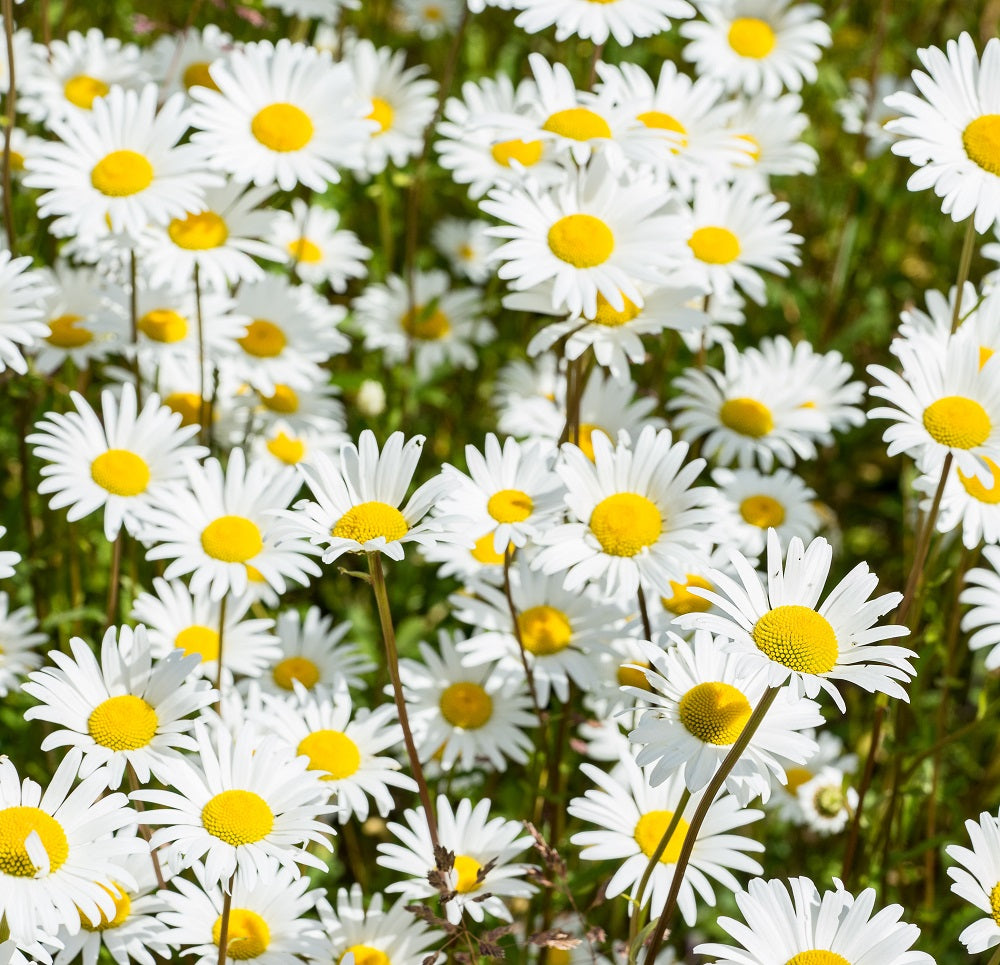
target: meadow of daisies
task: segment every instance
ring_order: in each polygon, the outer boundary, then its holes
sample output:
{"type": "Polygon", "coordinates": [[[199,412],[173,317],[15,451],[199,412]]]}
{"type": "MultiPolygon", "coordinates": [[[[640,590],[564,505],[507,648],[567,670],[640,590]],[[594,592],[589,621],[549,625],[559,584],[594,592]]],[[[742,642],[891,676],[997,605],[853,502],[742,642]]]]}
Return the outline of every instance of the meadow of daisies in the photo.
{"type": "Polygon", "coordinates": [[[503,960],[548,965],[919,965],[1000,959],[1000,235],[1000,47],[997,6],[772,0],[254,0],[96,4],[0,0],[0,219],[0,963],[428,965],[503,960]]]}

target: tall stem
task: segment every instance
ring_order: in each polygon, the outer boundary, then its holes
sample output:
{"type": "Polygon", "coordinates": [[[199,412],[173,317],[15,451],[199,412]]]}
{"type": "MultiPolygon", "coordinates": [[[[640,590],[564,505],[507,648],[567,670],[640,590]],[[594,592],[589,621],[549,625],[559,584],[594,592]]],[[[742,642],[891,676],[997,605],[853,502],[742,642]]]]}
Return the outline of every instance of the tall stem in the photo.
{"type": "Polygon", "coordinates": [[[199,374],[199,412],[200,434],[201,442],[205,445],[209,445],[209,414],[208,409],[205,376],[205,349],[204,330],[199,265],[195,262],[193,273],[193,279],[195,298],[199,374]]]}
{"type": "MultiPolygon", "coordinates": [[[[166,886],[156,849],[151,847],[150,852],[155,877],[159,888],[163,888],[166,886]]],[[[140,783],[131,763],[127,763],[126,769],[131,790],[134,792],[140,790],[140,783]]],[[[149,826],[140,821],[138,825],[139,831],[148,845],[152,836],[149,826]]],[[[145,810],[145,804],[140,800],[132,798],[137,811],[141,812],[145,810]]]]}
{"type": "Polygon", "coordinates": [[[951,322],[951,333],[955,332],[959,325],[964,285],[969,277],[976,234],[974,224],[974,220],[971,216],[967,223],[956,281],[956,293],[951,322]]]}
{"type": "Polygon", "coordinates": [[[223,893],[223,905],[220,920],[220,931],[218,943],[219,950],[218,959],[218,965],[225,965],[228,948],[228,933],[233,890],[235,879],[235,871],[223,893]]]}
{"type": "Polygon", "coordinates": [[[137,278],[137,259],[136,252],[133,247],[130,252],[129,271],[130,293],[129,297],[130,313],[130,336],[132,349],[134,354],[132,364],[134,375],[137,407],[141,409],[142,405],[142,389],[138,350],[138,301],[137,278]]]}
{"type": "Polygon", "coordinates": [[[109,628],[117,622],[121,568],[125,532],[121,528],[112,546],[112,552],[111,569],[109,578],[107,608],[106,612],[105,629],[109,628]]]}
{"type": "Polygon", "coordinates": [[[418,786],[418,793],[425,812],[429,832],[433,846],[438,844],[436,817],[425,776],[417,753],[410,726],[399,673],[399,659],[380,552],[369,552],[367,556],[372,586],[378,610],[387,660],[387,666],[392,684],[395,703],[412,772],[418,786]]]}
{"type": "Polygon", "coordinates": [[[645,961],[646,965],[653,965],[667,929],[675,911],[680,888],[700,830],[717,795],[729,774],[741,757],[780,691],[781,687],[771,687],[763,695],[729,752],[704,790],[688,828],[680,854],[676,863],[669,893],[650,941],[645,961]]]}
{"type": "Polygon", "coordinates": [[[647,603],[642,585],[640,584],[638,588],[638,602],[646,641],[652,641],[652,631],[651,622],[649,616],[647,603]]]}
{"type": "Polygon", "coordinates": [[[15,65],[13,38],[13,0],[2,0],[2,11],[8,67],[9,84],[7,92],[6,111],[6,122],[4,128],[2,175],[3,207],[4,226],[7,237],[7,246],[12,255],[16,254],[16,237],[12,205],[11,148],[11,140],[16,121],[16,98],[15,65]]]}
{"type": "Polygon", "coordinates": [[[509,546],[504,553],[504,589],[512,623],[513,633],[517,642],[524,671],[533,705],[539,724],[543,724],[543,712],[538,699],[533,672],[523,641],[519,617],[513,597],[510,580],[510,565],[514,554],[509,546]]]}
{"type": "Polygon", "coordinates": [[[218,628],[218,653],[215,685],[218,695],[216,708],[221,719],[223,709],[222,688],[224,647],[224,634],[228,594],[223,596],[220,605],[218,628]]]}

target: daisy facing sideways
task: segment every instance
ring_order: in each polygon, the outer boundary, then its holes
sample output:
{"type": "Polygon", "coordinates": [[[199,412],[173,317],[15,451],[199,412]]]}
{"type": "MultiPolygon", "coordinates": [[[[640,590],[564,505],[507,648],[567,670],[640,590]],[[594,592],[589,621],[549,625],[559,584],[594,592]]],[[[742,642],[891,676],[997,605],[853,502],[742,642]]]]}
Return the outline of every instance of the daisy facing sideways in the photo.
{"type": "Polygon", "coordinates": [[[973,905],[985,915],[966,928],[959,937],[969,954],[977,954],[1000,944],[1000,924],[996,919],[996,909],[1000,893],[1000,822],[995,814],[982,812],[978,821],[966,820],[965,826],[970,839],[971,849],[957,845],[949,845],[945,851],[958,865],[947,869],[952,882],[951,891],[973,905]]]}

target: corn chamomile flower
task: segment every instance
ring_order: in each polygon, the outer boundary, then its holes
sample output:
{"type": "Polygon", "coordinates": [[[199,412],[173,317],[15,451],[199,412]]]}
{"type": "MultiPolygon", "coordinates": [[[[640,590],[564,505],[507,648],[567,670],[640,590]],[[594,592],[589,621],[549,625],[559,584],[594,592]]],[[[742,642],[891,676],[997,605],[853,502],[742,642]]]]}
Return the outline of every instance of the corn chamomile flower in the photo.
{"type": "Polygon", "coordinates": [[[827,766],[796,788],[796,796],[802,817],[802,824],[811,831],[822,836],[837,834],[844,830],[857,808],[859,797],[855,788],[845,786],[846,775],[839,769],[827,766]]]}
{"type": "Polygon", "coordinates": [[[328,284],[338,293],[344,293],[350,280],[364,278],[367,273],[366,263],[372,254],[371,250],[362,244],[354,232],[339,227],[340,215],[334,209],[308,205],[303,199],[294,198],[291,212],[280,211],[275,215],[272,236],[275,247],[282,252],[284,262],[304,281],[314,285],[328,284]]]}
{"type": "Polygon", "coordinates": [[[814,82],[817,77],[816,65],[823,48],[831,44],[831,30],[821,18],[822,8],[812,3],[795,3],[790,0],[699,0],[697,6],[705,21],[693,20],[681,25],[681,35],[691,41],[684,49],[683,58],[693,63],[698,76],[718,77],[725,82],[727,89],[751,95],[760,92],[775,99],[784,89],[799,91],[805,82],[814,82]]]}
{"type": "Polygon", "coordinates": [[[171,560],[163,575],[168,580],[191,573],[191,594],[207,593],[216,601],[229,594],[237,596],[247,592],[250,568],[279,593],[284,592],[288,579],[306,585],[310,576],[319,576],[319,569],[309,556],[311,550],[306,542],[279,534],[281,524],[274,512],[285,509],[300,488],[300,481],[292,468],[274,471],[259,463],[247,466],[243,449],[232,449],[226,469],[214,458],[187,468],[187,481],[190,488],[173,494],[168,504],[144,511],[141,538],[155,544],[146,552],[149,560],[171,560]]]}
{"type": "Polygon", "coordinates": [[[709,489],[693,486],[705,462],[699,459],[683,464],[689,449],[687,443],[673,443],[669,430],[644,429],[633,444],[621,437],[616,447],[601,433],[593,437],[594,462],[577,446],[565,445],[556,468],[567,488],[565,500],[575,521],[556,526],[542,536],[543,547],[534,564],[547,573],[566,572],[565,587],[572,592],[588,581],[603,582],[609,594],[633,598],[641,584],[666,585],[672,579],[682,578],[697,555],[708,551],[705,529],[710,517],[705,507],[709,489]]]}
{"type": "Polygon", "coordinates": [[[879,642],[908,635],[907,628],[897,625],[877,625],[878,620],[897,606],[903,595],[891,592],[870,600],[878,581],[865,562],[857,565],[818,603],[832,563],[832,546],[819,536],[806,547],[797,537],[790,540],[784,564],[781,543],[773,529],[768,532],[766,586],[743,555],[732,551],[731,558],[738,580],[714,569],[707,575],[718,591],[697,590],[723,613],[691,613],[676,620],[683,627],[704,628],[731,642],[723,645],[744,656],[747,676],[764,678],[770,688],[791,680],[798,692],[812,698],[825,688],[843,713],[846,706],[834,682],[850,681],[869,691],[909,700],[903,685],[916,673],[909,659],[917,655],[908,649],[879,642]]]}
{"type": "Polygon", "coordinates": [[[494,663],[471,666],[466,664],[456,648],[463,639],[462,633],[449,634],[443,631],[438,634],[438,651],[424,643],[420,644],[420,662],[406,658],[400,661],[400,674],[419,756],[423,761],[439,755],[443,769],[472,770],[481,760],[497,771],[504,771],[508,759],[517,763],[525,763],[533,741],[524,731],[537,723],[522,679],[498,673],[494,663]]]}
{"type": "Polygon", "coordinates": [[[43,272],[31,270],[32,259],[28,257],[12,258],[9,251],[3,249],[0,253],[0,354],[0,373],[8,369],[22,375],[27,372],[27,363],[23,353],[35,349],[43,338],[51,334],[51,329],[45,318],[45,300],[52,292],[43,272]]]}
{"type": "Polygon", "coordinates": [[[588,0],[513,0],[513,6],[520,11],[514,24],[529,34],[538,33],[554,25],[556,41],[561,42],[573,36],[591,40],[595,44],[605,44],[610,34],[621,46],[628,46],[636,38],[644,38],[669,30],[672,19],[686,19],[694,16],[694,8],[684,0],[605,0],[598,4],[588,0]]]}
{"type": "Polygon", "coordinates": [[[978,954],[1000,944],[1000,925],[997,908],[1000,903],[1000,822],[994,814],[983,811],[978,821],[966,820],[965,825],[972,849],[950,844],[945,851],[958,865],[948,868],[948,875],[952,880],[951,891],[970,903],[986,915],[963,930],[959,938],[969,954],[978,954]]]}
{"type": "Polygon", "coordinates": [[[965,577],[966,586],[959,596],[959,603],[972,607],[963,617],[960,625],[963,632],[973,631],[968,643],[970,649],[975,650],[992,647],[985,660],[986,670],[993,671],[1000,665],[1000,546],[985,546],[982,551],[988,565],[969,570],[965,577]]]}
{"type": "Polygon", "coordinates": [[[144,823],[161,826],[152,834],[151,847],[164,849],[171,866],[181,870],[204,858],[205,864],[204,883],[251,887],[272,877],[274,860],[291,870],[294,877],[299,876],[298,863],[326,871],[326,863],[305,849],[311,841],[329,850],[329,827],[315,819],[334,809],[319,803],[323,795],[317,775],[308,771],[306,758],[290,758],[285,747],[272,739],[261,738],[254,728],[243,728],[234,739],[224,727],[210,730],[200,723],[194,728],[198,751],[197,764],[183,758],[172,763],[168,784],[173,790],[142,789],[133,793],[134,797],[163,807],[143,812],[144,823]]]}
{"type": "Polygon", "coordinates": [[[301,184],[320,192],[341,179],[337,167],[355,164],[375,122],[365,120],[366,104],[357,94],[349,67],[310,46],[281,39],[276,45],[266,40],[250,43],[213,64],[208,70],[218,90],[198,86],[189,91],[195,102],[191,112],[192,140],[208,157],[211,164],[241,181],[263,186],[275,183],[286,192],[301,184]]]}
{"type": "MultiPolygon", "coordinates": [[[[23,677],[41,664],[43,658],[34,650],[48,641],[48,635],[38,632],[38,623],[32,609],[28,606],[12,609],[10,598],[6,592],[0,592],[0,698],[19,688],[23,677]]],[[[5,556],[11,556],[16,554],[0,553],[0,560],[5,556]]],[[[0,527],[0,536],[4,528],[0,527]]]]}
{"type": "Polygon", "coordinates": [[[144,626],[135,629],[110,627],[103,636],[99,663],[89,645],[78,636],[70,639],[71,657],[53,649],[48,656],[57,666],[34,671],[22,689],[41,703],[26,710],[24,719],[42,719],[58,726],[41,742],[44,751],[63,746],[77,746],[85,753],[80,775],[87,776],[101,766],[109,787],[119,788],[127,765],[142,783],[150,782],[150,774],[167,781],[172,763],[180,758],[180,749],[195,750],[195,743],[187,734],[194,722],[184,719],[212,703],[216,695],[205,681],[190,679],[195,661],[176,650],[154,664],[144,626]]]}
{"type": "Polygon", "coordinates": [[[903,906],[890,904],[872,916],[876,898],[876,891],[870,887],[855,897],[835,878],[836,889],[821,894],[810,879],[801,876],[788,881],[755,879],[749,882],[746,891],[738,891],[734,898],[747,924],[727,917],[719,917],[718,925],[741,944],[736,946],[708,943],[696,946],[694,953],[714,957],[719,965],[784,965],[790,963],[817,962],[826,965],[864,965],[875,960],[885,965],[933,965],[934,959],[911,948],[920,933],[917,926],[900,922],[903,906]]]}
{"type": "MultiPolygon", "coordinates": [[[[649,905],[653,917],[663,909],[676,870],[676,866],[689,826],[682,813],[643,894],[634,894],[651,857],[670,824],[686,790],[681,773],[676,772],[655,788],[649,782],[647,773],[627,754],[614,774],[608,774],[587,763],[579,768],[596,786],[570,802],[567,813],[599,829],[579,831],[571,837],[572,843],[581,847],[582,860],[622,862],[605,887],[609,899],[629,890],[640,906],[649,905]]],[[[733,870],[759,875],[762,866],[747,853],[764,851],[764,845],[745,836],[729,833],[763,817],[763,811],[742,809],[735,797],[723,791],[713,803],[699,832],[678,894],[678,906],[686,924],[693,925],[696,917],[696,895],[709,906],[715,906],[715,896],[710,877],[733,892],[740,887],[733,870]]],[[[692,794],[687,809],[692,815],[700,802],[701,793],[692,794]]]]}
{"type": "Polygon", "coordinates": [[[462,799],[454,811],[446,796],[442,795],[437,798],[437,826],[440,846],[455,855],[452,867],[443,870],[436,859],[423,808],[404,812],[405,824],[389,823],[388,828],[399,842],[379,844],[377,862],[380,866],[409,875],[407,880],[394,882],[387,886],[386,892],[400,892],[409,899],[421,899],[439,895],[439,889],[428,880],[429,872],[438,871],[452,897],[444,904],[444,912],[449,922],[457,925],[465,911],[475,922],[482,922],[486,913],[506,921],[512,920],[503,898],[530,898],[536,887],[521,879],[531,866],[512,862],[532,841],[527,835],[518,837],[523,829],[523,823],[498,817],[489,818],[490,801],[483,799],[474,806],[470,800],[462,799]]]}
{"type": "Polygon", "coordinates": [[[138,513],[172,499],[172,492],[207,450],[190,442],[198,428],[181,426],[179,416],[160,404],[159,396],[149,395],[139,410],[134,386],[125,383],[117,399],[110,389],[103,390],[101,400],[102,421],[83,397],[73,391],[70,397],[77,411],[64,414],[49,412],[27,439],[38,458],[44,460],[38,493],[53,494],[49,505],[54,509],[69,507],[67,516],[72,522],[104,507],[104,536],[113,542],[123,525],[132,533],[138,525],[138,513]]]}

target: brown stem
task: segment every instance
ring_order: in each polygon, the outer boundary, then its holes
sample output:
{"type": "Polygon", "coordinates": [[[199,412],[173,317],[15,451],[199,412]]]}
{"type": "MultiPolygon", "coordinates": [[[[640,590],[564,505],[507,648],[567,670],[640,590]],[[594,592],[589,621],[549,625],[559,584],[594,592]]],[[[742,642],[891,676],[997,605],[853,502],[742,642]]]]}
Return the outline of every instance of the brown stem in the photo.
{"type": "Polygon", "coordinates": [[[218,965],[225,965],[228,948],[228,934],[233,890],[236,876],[234,872],[223,894],[223,905],[220,920],[220,931],[218,943],[219,950],[218,959],[218,965]]]}
{"type": "Polygon", "coordinates": [[[648,608],[643,588],[641,584],[638,587],[638,600],[639,608],[646,640],[652,642],[652,631],[651,622],[649,617],[648,608]]]}

